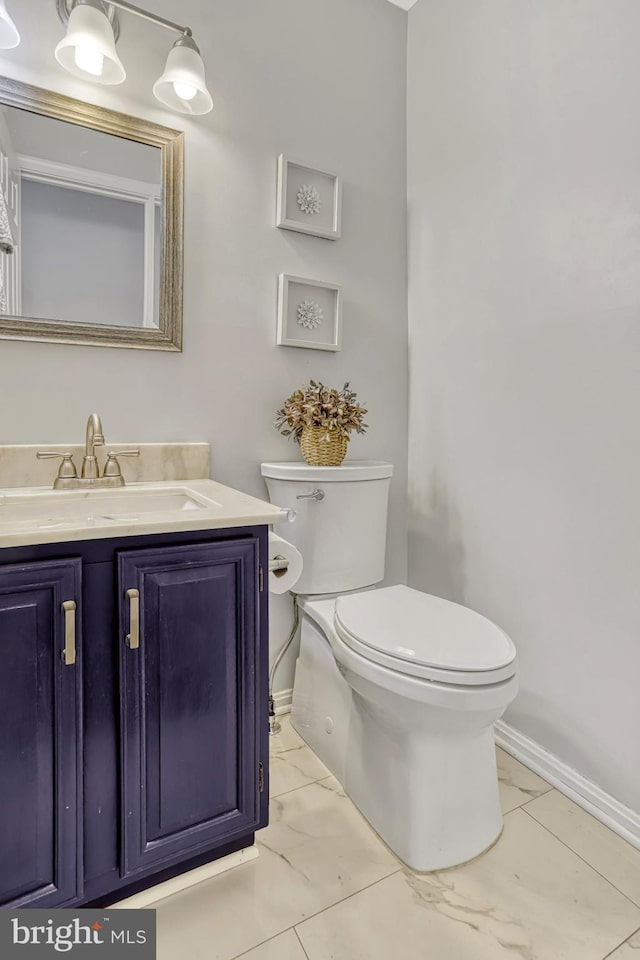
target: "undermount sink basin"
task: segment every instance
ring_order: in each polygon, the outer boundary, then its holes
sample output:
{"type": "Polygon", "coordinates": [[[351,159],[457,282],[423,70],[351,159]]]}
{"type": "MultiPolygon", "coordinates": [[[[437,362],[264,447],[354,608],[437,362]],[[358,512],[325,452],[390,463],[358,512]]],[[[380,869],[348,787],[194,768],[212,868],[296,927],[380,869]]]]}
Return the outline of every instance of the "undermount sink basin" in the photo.
{"type": "Polygon", "coordinates": [[[181,515],[188,511],[209,510],[219,506],[215,501],[198,497],[191,491],[179,487],[166,490],[146,490],[125,488],[114,490],[48,491],[0,495],[0,527],[17,524],[35,524],[39,527],[110,522],[129,522],[151,516],[162,517],[181,515]]]}
{"type": "Polygon", "coordinates": [[[0,548],[49,543],[91,540],[261,525],[279,522],[290,515],[275,506],[207,478],[156,480],[130,483],[120,488],[83,488],[68,490],[55,490],[50,487],[0,488],[0,548]]]}

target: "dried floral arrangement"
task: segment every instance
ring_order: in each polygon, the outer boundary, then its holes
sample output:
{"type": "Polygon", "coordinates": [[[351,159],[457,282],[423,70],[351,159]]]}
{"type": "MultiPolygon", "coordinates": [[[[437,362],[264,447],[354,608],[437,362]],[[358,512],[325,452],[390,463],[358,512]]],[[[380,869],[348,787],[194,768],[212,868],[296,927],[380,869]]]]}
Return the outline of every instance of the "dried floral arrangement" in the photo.
{"type": "Polygon", "coordinates": [[[368,410],[357,402],[357,395],[346,382],[341,390],[326,387],[321,383],[311,380],[309,384],[297,389],[284,403],[283,408],[277,411],[275,426],[282,435],[293,438],[298,444],[306,427],[321,427],[326,430],[322,439],[329,441],[335,435],[348,438],[352,431],[363,435],[368,425],[362,421],[368,410]]]}

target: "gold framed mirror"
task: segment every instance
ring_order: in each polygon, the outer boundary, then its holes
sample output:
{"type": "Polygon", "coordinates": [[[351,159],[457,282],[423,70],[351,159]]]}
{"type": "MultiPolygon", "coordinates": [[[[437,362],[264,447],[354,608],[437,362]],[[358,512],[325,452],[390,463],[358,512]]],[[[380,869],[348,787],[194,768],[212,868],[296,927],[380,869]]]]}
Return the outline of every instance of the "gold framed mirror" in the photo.
{"type": "Polygon", "coordinates": [[[183,173],[184,133],[0,76],[0,339],[36,340],[102,346],[177,351],[182,349],[183,252],[183,173]]]}

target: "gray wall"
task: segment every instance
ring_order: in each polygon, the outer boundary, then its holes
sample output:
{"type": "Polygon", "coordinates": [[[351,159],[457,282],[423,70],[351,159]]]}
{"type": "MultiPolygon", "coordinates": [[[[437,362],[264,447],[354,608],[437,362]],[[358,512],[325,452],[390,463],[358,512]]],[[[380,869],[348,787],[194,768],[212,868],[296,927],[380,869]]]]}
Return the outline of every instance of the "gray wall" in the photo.
{"type": "MultiPolygon", "coordinates": [[[[82,437],[87,413],[100,411],[109,440],[211,440],[215,478],[257,495],[266,494],[257,467],[262,459],[296,459],[300,453],[274,431],[272,419],[284,396],[310,376],[338,385],[348,378],[370,409],[368,435],[353,439],[350,456],[387,458],[396,464],[391,503],[388,572],[390,582],[406,576],[407,361],[405,160],[406,13],[383,0],[324,0],[320,9],[316,0],[187,0],[180,4],[180,20],[191,25],[204,58],[215,105],[213,113],[194,121],[160,109],[150,90],[161,70],[172,39],[165,31],[124,14],[119,51],[129,76],[123,86],[107,89],[75,79],[56,66],[52,50],[63,32],[52,0],[32,0],[13,11],[24,42],[13,51],[1,51],[1,73],[186,131],[186,242],[184,351],[181,355],[2,341],[0,360],[0,442],[39,442],[82,437]],[[343,238],[337,243],[274,229],[276,157],[281,151],[316,166],[341,173],[344,184],[343,238]],[[344,333],[342,353],[333,354],[275,346],[276,277],[281,271],[344,285],[344,333]]],[[[289,612],[286,600],[273,603],[274,643],[282,636],[289,612]]],[[[178,8],[168,0],[155,0],[153,10],[173,19],[178,8]]],[[[277,686],[291,685],[285,670],[277,686]]]]}
{"type": "Polygon", "coordinates": [[[636,0],[420,0],[409,14],[409,126],[410,454],[410,576],[412,584],[463,601],[493,618],[510,633],[519,649],[521,692],[505,719],[626,804],[640,810],[640,777],[638,765],[640,622],[640,431],[637,424],[640,407],[640,129],[638,122],[640,7],[636,0]]]}

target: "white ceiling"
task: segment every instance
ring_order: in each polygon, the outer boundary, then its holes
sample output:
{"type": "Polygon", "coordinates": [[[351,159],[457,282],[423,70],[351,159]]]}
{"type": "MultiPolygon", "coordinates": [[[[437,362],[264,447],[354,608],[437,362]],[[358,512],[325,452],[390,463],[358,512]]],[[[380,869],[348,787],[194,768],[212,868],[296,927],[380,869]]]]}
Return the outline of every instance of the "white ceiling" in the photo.
{"type": "Polygon", "coordinates": [[[418,0],[391,0],[389,1],[405,10],[409,10],[418,0]]]}

